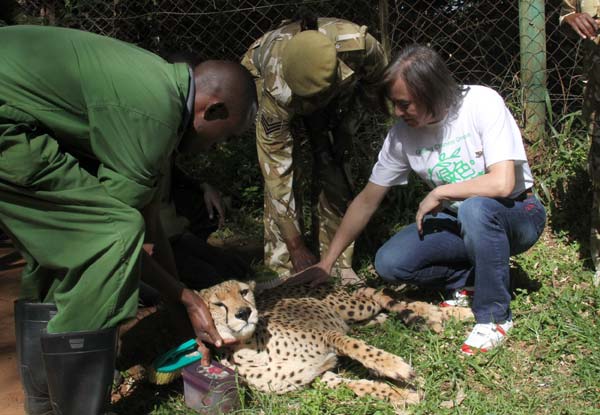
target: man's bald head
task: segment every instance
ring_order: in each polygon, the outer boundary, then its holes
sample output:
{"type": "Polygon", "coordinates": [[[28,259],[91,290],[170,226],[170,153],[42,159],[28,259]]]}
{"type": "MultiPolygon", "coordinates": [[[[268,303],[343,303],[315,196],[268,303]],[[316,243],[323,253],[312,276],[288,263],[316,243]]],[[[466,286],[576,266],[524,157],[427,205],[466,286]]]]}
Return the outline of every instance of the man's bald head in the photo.
{"type": "Polygon", "coordinates": [[[230,136],[240,134],[250,127],[255,117],[258,108],[256,91],[253,77],[246,68],[236,62],[216,60],[209,60],[196,65],[194,69],[195,93],[193,126],[200,138],[194,143],[182,143],[188,151],[195,151],[195,149],[205,149],[217,142],[222,141],[230,136]]]}
{"type": "Polygon", "coordinates": [[[257,102],[257,96],[253,77],[247,69],[237,62],[217,60],[210,60],[198,64],[194,69],[194,73],[196,84],[196,88],[225,99],[226,103],[239,103],[245,108],[249,107],[257,102]]]}

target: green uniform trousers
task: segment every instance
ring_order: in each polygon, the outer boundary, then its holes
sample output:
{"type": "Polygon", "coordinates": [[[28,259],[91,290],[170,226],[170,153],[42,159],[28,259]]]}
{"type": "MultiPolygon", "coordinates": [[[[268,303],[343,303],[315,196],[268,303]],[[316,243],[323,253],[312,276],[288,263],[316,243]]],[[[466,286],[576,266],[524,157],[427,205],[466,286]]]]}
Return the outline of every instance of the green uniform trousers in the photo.
{"type": "Polygon", "coordinates": [[[56,140],[35,125],[0,118],[0,224],[27,261],[22,277],[22,297],[40,301],[56,303],[58,312],[48,325],[47,332],[54,333],[101,329],[115,326],[134,315],[137,309],[140,264],[139,257],[144,234],[144,221],[139,212],[109,195],[96,177],[82,169],[77,159],[61,150],[56,140]]]}

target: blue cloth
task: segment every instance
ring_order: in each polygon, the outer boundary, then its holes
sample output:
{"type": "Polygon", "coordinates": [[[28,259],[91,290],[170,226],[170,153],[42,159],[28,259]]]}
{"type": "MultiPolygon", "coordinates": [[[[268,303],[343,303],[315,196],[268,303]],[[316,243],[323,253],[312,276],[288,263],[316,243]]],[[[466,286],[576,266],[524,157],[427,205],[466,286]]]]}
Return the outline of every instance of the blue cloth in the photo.
{"type": "Polygon", "coordinates": [[[521,201],[503,198],[472,197],[461,203],[456,216],[443,212],[425,217],[423,225],[423,238],[420,238],[414,223],[404,228],[389,240],[378,250],[375,261],[376,270],[383,279],[391,282],[443,286],[449,291],[473,284],[475,292],[472,307],[477,323],[502,322],[512,318],[510,307],[509,257],[526,251],[538,240],[544,228],[546,217],[545,209],[533,195],[521,201]]]}

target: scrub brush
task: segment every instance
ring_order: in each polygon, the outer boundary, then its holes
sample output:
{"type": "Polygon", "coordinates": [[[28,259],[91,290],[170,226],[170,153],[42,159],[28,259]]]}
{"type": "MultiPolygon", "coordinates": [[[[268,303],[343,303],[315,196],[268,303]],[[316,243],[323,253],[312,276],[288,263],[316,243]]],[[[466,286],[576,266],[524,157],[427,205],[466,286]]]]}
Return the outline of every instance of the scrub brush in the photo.
{"type": "Polygon", "coordinates": [[[198,361],[202,358],[202,354],[197,349],[197,344],[195,339],[191,339],[177,347],[172,349],[155,359],[151,366],[147,371],[147,375],[148,381],[156,385],[163,385],[171,383],[181,375],[181,368],[198,361]]]}

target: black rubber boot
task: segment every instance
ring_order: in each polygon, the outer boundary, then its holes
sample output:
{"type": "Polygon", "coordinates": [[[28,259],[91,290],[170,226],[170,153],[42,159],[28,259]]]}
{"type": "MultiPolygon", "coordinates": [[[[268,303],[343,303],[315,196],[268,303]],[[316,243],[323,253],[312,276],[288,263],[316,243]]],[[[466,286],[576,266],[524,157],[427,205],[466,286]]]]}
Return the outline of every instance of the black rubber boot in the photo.
{"type": "Polygon", "coordinates": [[[94,331],[49,334],[45,332],[42,336],[42,354],[45,366],[52,406],[56,415],[96,415],[106,412],[109,402],[115,365],[117,332],[116,327],[102,330],[94,331]]]}
{"type": "Polygon", "coordinates": [[[24,401],[26,413],[30,415],[45,415],[53,413],[50,401],[46,376],[41,353],[41,335],[45,330],[50,319],[55,315],[57,310],[55,304],[43,303],[34,303],[27,300],[17,300],[14,304],[17,360],[25,397],[24,401]]]}

